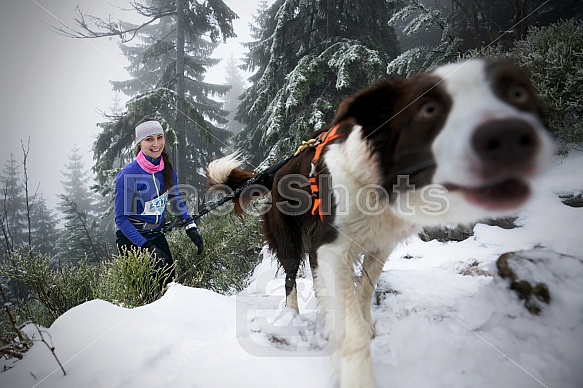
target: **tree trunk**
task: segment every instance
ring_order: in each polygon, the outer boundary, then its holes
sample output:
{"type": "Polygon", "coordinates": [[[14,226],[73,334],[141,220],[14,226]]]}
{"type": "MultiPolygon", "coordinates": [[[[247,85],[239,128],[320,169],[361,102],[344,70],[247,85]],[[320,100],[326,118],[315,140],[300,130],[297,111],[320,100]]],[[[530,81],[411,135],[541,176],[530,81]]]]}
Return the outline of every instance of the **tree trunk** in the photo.
{"type": "Polygon", "coordinates": [[[176,49],[177,53],[176,68],[176,122],[175,127],[177,143],[176,152],[176,169],[178,176],[179,183],[184,183],[186,175],[186,134],[185,132],[187,115],[186,110],[184,84],[184,52],[185,48],[184,27],[184,11],[185,7],[184,0],[176,0],[176,8],[177,16],[176,31],[177,35],[176,42],[176,49]]]}
{"type": "Polygon", "coordinates": [[[335,30],[334,32],[335,27],[334,25],[335,21],[333,12],[332,7],[333,7],[332,2],[333,1],[327,1],[324,6],[326,7],[326,21],[327,25],[326,32],[326,38],[329,39],[335,36],[335,30]]]}

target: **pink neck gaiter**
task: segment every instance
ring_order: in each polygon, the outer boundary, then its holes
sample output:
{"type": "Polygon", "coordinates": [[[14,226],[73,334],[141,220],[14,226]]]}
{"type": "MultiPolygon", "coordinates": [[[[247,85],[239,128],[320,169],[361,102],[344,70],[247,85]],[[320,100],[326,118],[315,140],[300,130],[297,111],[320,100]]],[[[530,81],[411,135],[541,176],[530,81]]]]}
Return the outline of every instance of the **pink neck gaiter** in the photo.
{"type": "Polygon", "coordinates": [[[152,174],[163,170],[164,168],[164,162],[163,158],[161,159],[159,164],[157,165],[154,164],[149,161],[143,153],[141,150],[136,156],[136,160],[140,167],[146,172],[152,174]]]}

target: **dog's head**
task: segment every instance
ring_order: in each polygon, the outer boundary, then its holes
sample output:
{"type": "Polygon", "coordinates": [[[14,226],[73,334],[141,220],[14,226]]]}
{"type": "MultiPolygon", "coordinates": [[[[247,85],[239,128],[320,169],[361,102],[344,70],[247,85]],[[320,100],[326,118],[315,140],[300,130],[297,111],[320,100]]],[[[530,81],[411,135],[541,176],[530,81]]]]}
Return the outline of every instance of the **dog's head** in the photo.
{"type": "Polygon", "coordinates": [[[405,216],[414,216],[417,223],[430,224],[449,222],[471,222],[483,217],[507,214],[518,210],[531,195],[532,181],[547,165],[552,154],[552,143],[546,129],[536,93],[525,72],[511,63],[485,60],[473,60],[439,67],[429,72],[407,79],[380,85],[357,94],[342,104],[335,118],[336,123],[351,121],[356,123],[345,143],[347,149],[362,149],[357,143],[365,141],[376,170],[372,176],[376,176],[398,212],[405,216]]]}

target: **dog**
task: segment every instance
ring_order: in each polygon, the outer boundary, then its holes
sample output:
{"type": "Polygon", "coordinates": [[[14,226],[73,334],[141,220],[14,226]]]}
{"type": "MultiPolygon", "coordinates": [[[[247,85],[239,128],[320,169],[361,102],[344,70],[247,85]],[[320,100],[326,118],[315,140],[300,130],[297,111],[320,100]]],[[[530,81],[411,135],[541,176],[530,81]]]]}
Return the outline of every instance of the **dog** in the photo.
{"type": "MultiPolygon", "coordinates": [[[[239,196],[235,210],[241,214],[249,202],[259,195],[268,196],[261,231],[285,272],[286,306],[298,311],[296,277],[304,258],[308,258],[313,273],[315,293],[324,318],[328,343],[333,348],[340,386],[348,388],[376,386],[370,348],[374,330],[370,312],[373,293],[385,262],[397,244],[416,233],[424,226],[475,222],[488,217],[503,216],[518,211],[528,200],[533,190],[533,179],[544,171],[553,153],[553,145],[545,124],[539,101],[526,73],[511,63],[484,59],[473,59],[468,61],[444,65],[419,75],[391,82],[385,81],[355,94],[341,103],[330,126],[313,134],[313,141],[275,173],[261,180],[263,189],[239,196]]],[[[242,162],[237,153],[209,163],[207,173],[210,189],[221,187],[236,191],[257,174],[238,169],[242,162]]]]}

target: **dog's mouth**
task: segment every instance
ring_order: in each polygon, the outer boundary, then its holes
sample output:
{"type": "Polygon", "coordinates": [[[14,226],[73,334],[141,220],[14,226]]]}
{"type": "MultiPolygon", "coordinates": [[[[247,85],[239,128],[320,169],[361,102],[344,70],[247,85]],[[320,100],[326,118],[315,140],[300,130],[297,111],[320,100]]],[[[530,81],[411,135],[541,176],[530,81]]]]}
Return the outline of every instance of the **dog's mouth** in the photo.
{"type": "Polygon", "coordinates": [[[509,211],[517,209],[525,203],[531,194],[530,185],[522,179],[516,178],[509,178],[503,180],[495,181],[479,187],[467,187],[451,184],[444,185],[449,192],[458,192],[462,193],[468,202],[491,211],[509,211]]]}

